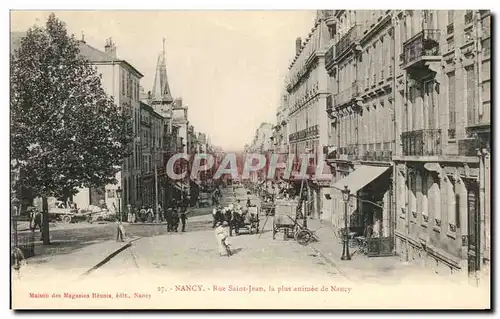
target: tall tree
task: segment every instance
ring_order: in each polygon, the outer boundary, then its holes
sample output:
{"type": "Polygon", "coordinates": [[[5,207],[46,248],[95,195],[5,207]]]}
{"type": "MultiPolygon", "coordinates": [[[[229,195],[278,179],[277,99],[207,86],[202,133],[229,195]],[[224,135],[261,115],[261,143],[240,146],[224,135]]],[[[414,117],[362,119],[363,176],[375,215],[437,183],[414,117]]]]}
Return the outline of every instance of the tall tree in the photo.
{"type": "Polygon", "coordinates": [[[101,76],[93,66],[80,55],[77,41],[74,36],[69,36],[64,23],[51,14],[44,28],[36,26],[32,27],[21,41],[20,47],[11,57],[11,171],[18,171],[14,189],[18,193],[26,187],[33,195],[43,197],[43,216],[42,235],[44,244],[50,244],[47,196],[65,197],[75,194],[78,187],[95,187],[117,182],[115,178],[124,158],[130,155],[129,145],[132,139],[132,130],[131,121],[105,92],[101,84],[101,76]]]}

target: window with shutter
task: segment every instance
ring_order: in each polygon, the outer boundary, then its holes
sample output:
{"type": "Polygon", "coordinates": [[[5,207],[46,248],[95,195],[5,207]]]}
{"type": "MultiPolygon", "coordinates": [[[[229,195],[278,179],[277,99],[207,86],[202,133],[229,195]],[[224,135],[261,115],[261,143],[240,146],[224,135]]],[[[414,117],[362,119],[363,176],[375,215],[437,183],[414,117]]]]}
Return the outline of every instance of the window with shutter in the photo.
{"type": "Polygon", "coordinates": [[[477,85],[476,81],[475,70],[474,66],[471,66],[466,68],[467,87],[467,124],[470,125],[474,124],[475,120],[475,103],[476,85],[477,85]]]}
{"type": "Polygon", "coordinates": [[[448,138],[453,140],[455,139],[456,121],[456,105],[455,96],[456,92],[455,87],[455,74],[456,73],[452,72],[448,74],[448,103],[449,121],[448,138]]]}

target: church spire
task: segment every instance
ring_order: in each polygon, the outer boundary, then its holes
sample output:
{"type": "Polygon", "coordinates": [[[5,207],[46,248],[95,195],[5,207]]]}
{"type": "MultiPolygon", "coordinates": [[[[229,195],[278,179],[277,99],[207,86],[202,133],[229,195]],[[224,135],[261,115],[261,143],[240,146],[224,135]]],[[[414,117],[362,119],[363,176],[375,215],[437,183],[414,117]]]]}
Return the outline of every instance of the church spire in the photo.
{"type": "Polygon", "coordinates": [[[152,101],[153,105],[158,104],[169,104],[173,102],[173,100],[169,86],[166,65],[166,53],[165,44],[166,40],[163,37],[163,46],[162,51],[159,55],[157,60],[157,64],[153,86],[152,95],[152,101]]]}

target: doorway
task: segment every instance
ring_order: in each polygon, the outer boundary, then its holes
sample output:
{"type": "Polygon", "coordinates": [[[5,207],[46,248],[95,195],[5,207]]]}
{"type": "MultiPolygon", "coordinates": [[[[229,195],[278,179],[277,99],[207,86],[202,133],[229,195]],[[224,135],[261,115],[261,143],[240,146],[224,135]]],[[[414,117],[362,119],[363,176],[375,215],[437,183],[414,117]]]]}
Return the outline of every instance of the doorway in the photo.
{"type": "Polygon", "coordinates": [[[480,269],[480,223],[478,201],[478,194],[479,192],[478,185],[475,181],[467,184],[467,203],[468,225],[468,272],[470,276],[480,269]]]}

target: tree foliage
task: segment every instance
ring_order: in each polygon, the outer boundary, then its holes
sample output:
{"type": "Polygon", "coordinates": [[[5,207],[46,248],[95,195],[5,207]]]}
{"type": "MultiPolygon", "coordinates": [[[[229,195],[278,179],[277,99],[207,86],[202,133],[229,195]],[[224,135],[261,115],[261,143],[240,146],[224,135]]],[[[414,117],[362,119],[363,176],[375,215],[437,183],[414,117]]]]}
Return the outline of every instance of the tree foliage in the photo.
{"type": "Polygon", "coordinates": [[[115,177],[124,158],[130,155],[128,147],[132,137],[131,122],[114,103],[113,99],[104,92],[101,83],[101,77],[93,66],[79,54],[78,41],[72,36],[68,36],[65,24],[52,14],[44,27],[33,26],[21,41],[20,48],[11,55],[11,94],[10,98],[11,130],[11,170],[17,177],[13,188],[18,193],[23,187],[29,189],[33,196],[67,196],[76,192],[78,187],[95,187],[116,182],[115,177]]]}

